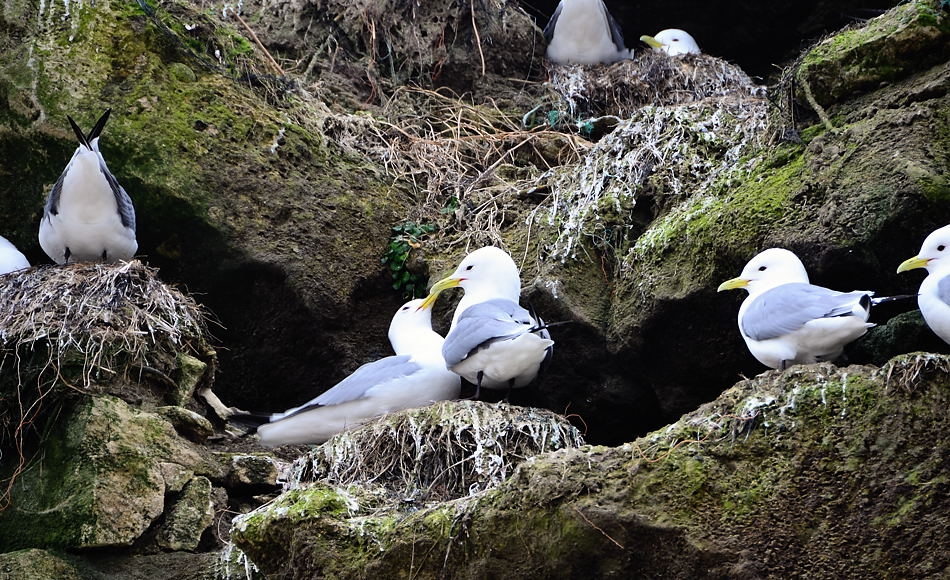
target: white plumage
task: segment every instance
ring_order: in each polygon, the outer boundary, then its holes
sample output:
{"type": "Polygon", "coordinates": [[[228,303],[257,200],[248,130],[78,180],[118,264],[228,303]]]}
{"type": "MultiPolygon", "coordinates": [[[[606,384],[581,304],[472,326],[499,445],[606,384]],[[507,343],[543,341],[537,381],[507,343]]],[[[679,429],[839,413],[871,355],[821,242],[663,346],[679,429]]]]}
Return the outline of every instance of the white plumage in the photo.
{"type": "Polygon", "coordinates": [[[786,249],[772,248],[760,253],[750,260],[739,276],[720,284],[718,291],[740,288],[746,289],[749,294],[740,307],[738,317],[740,332],[753,356],[763,364],[772,368],[783,369],[793,364],[805,364],[836,359],[843,351],[844,346],[863,335],[873,324],[867,323],[873,292],[857,291],[843,293],[810,284],[807,272],[796,255],[786,249]]]}
{"type": "Polygon", "coordinates": [[[269,423],[260,426],[257,431],[262,444],[271,447],[288,444],[318,444],[347,429],[364,423],[369,419],[402,409],[420,407],[435,401],[458,398],[461,386],[460,377],[448,370],[441,354],[443,338],[431,329],[431,310],[419,308],[423,300],[419,299],[404,304],[393,317],[389,331],[389,339],[397,354],[363,365],[341,382],[305,404],[271,416],[269,423]]]}
{"type": "Polygon", "coordinates": [[[628,58],[631,52],[626,48],[620,28],[608,11],[602,0],[561,0],[544,31],[544,35],[548,42],[546,53],[551,61],[560,64],[579,64],[588,65],[602,63],[611,63],[628,58]]]}
{"type": "Polygon", "coordinates": [[[106,110],[89,133],[85,135],[72,118],[67,117],[79,142],[74,154],[48,196],[39,230],[39,241],[42,248],[51,259],[60,264],[81,261],[111,261],[131,259],[137,250],[135,212],[130,198],[109,170],[99,149],[99,137],[112,110],[106,110]]]}
{"type": "Polygon", "coordinates": [[[489,246],[478,249],[466,256],[452,275],[434,284],[421,308],[429,308],[441,292],[451,287],[462,287],[465,292],[456,309],[451,327],[441,351],[448,367],[476,386],[476,399],[481,388],[506,389],[524,387],[537,377],[542,362],[552,353],[553,343],[542,321],[519,305],[520,291],[520,272],[509,254],[498,248],[489,246]]]}
{"type": "Polygon", "coordinates": [[[904,261],[898,268],[897,273],[919,268],[926,269],[928,273],[921,284],[918,294],[918,305],[925,320],[930,328],[945,342],[950,343],[950,224],[934,231],[925,239],[917,256],[904,261]]]}
{"type": "Polygon", "coordinates": [[[0,275],[30,267],[30,264],[25,256],[10,242],[4,237],[0,235],[0,275]]]}
{"type": "Polygon", "coordinates": [[[652,37],[645,35],[640,37],[640,40],[655,49],[665,52],[669,55],[673,56],[685,54],[700,54],[701,51],[695,39],[688,33],[679,29],[664,29],[652,37]]]}

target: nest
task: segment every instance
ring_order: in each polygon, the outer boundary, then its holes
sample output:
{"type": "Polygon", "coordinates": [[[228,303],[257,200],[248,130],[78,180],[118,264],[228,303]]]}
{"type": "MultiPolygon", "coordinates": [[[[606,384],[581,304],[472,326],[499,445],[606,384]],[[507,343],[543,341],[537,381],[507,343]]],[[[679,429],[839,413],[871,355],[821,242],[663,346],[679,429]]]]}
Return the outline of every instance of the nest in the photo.
{"type": "Polygon", "coordinates": [[[93,394],[109,393],[137,403],[166,398],[178,386],[173,377],[179,368],[179,356],[184,353],[211,360],[205,379],[213,375],[214,353],[207,344],[206,318],[192,298],[162,283],[153,270],[136,261],[116,264],[83,263],[65,266],[43,266],[0,277],[0,448],[16,447],[23,465],[23,447],[28,425],[42,426],[41,417],[53,412],[70,393],[93,394]]]}
{"type": "Polygon", "coordinates": [[[359,485],[384,487],[392,500],[400,502],[441,501],[462,497],[495,487],[511,475],[516,466],[530,457],[557,449],[578,447],[584,443],[580,432],[561,416],[547,410],[467,401],[444,401],[428,407],[397,413],[336,436],[294,463],[289,488],[297,488],[318,480],[337,486],[359,485]]]}
{"type": "Polygon", "coordinates": [[[634,59],[623,60],[608,66],[559,65],[552,67],[549,86],[562,101],[558,108],[562,114],[561,122],[571,121],[581,128],[592,118],[607,116],[627,118],[645,106],[670,106],[730,95],[765,97],[765,88],[756,84],[738,67],[721,59],[707,55],[684,55],[672,57],[658,51],[649,50],[641,53],[634,59]]]}

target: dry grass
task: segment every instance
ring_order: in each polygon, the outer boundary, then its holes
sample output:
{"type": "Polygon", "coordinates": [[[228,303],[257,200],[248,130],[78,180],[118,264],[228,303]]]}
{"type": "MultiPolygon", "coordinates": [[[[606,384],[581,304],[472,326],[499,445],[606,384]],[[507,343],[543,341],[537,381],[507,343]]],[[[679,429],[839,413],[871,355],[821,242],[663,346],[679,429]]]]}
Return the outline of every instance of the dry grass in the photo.
{"type": "Polygon", "coordinates": [[[561,416],[547,410],[467,401],[446,401],[427,407],[391,415],[337,436],[300,459],[294,464],[290,487],[300,487],[317,480],[343,487],[352,484],[383,486],[397,502],[442,501],[467,496],[496,486],[507,478],[518,464],[537,454],[584,444],[580,433],[561,416]]]}

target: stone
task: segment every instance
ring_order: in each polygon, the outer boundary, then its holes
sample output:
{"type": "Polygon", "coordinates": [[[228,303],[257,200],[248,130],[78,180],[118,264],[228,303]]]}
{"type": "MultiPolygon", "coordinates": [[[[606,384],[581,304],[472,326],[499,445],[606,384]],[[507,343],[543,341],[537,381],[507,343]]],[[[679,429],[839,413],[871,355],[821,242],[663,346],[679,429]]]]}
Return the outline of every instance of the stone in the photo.
{"type": "Polygon", "coordinates": [[[213,521],[214,513],[211,497],[212,489],[212,483],[205,477],[198,476],[191,480],[186,484],[174,503],[166,513],[165,520],[160,527],[157,539],[157,545],[167,550],[182,551],[193,551],[198,547],[203,533],[213,521]]]}

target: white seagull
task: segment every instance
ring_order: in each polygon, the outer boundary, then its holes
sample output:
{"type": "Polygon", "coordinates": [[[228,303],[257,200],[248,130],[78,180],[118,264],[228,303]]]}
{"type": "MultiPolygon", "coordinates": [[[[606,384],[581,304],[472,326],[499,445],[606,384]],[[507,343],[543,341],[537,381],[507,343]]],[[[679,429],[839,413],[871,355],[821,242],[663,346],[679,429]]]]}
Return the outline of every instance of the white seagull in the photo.
{"type": "Polygon", "coordinates": [[[753,356],[763,364],[771,368],[782,369],[794,364],[805,364],[833,360],[840,356],[845,345],[865,334],[873,324],[867,322],[874,292],[858,291],[844,293],[811,284],[804,266],[795,254],[785,249],[770,248],[751,258],[739,277],[723,282],[717,291],[745,288],[749,294],[740,306],[738,317],[740,332],[753,356]]]}
{"type": "Polygon", "coordinates": [[[30,267],[30,264],[25,256],[10,242],[4,237],[0,235],[0,275],[6,274],[11,272],[30,267]]]}
{"type": "Polygon", "coordinates": [[[608,64],[628,58],[631,52],[626,48],[620,28],[601,0],[561,0],[543,32],[548,43],[546,54],[551,61],[560,64],[579,64],[588,65],[602,63],[608,64]]]}
{"type": "Polygon", "coordinates": [[[429,309],[440,293],[448,288],[461,287],[465,292],[455,311],[451,327],[441,351],[448,367],[476,386],[474,398],[478,398],[482,387],[509,390],[525,386],[535,379],[543,361],[551,355],[554,344],[541,320],[519,305],[520,291],[520,274],[512,258],[504,251],[496,247],[489,246],[478,249],[466,256],[452,275],[435,283],[420,308],[429,309]]]}
{"type": "Polygon", "coordinates": [[[672,56],[687,54],[700,54],[701,51],[695,39],[688,33],[679,29],[666,29],[661,31],[654,36],[645,35],[640,37],[640,40],[655,49],[663,51],[672,56]]]}
{"type": "Polygon", "coordinates": [[[99,149],[99,138],[112,109],[107,109],[86,136],[72,118],[67,117],[80,144],[49,194],[39,229],[39,241],[42,248],[51,259],[60,264],[79,261],[111,261],[131,259],[137,250],[135,213],[130,197],[109,170],[99,149]]]}
{"type": "Polygon", "coordinates": [[[929,327],[945,342],[950,343],[950,224],[934,231],[925,239],[917,256],[905,260],[897,269],[897,273],[919,268],[925,268],[929,274],[921,283],[917,297],[920,310],[929,327]]]}
{"type": "Polygon", "coordinates": [[[405,303],[393,317],[389,330],[389,339],[397,354],[363,365],[342,381],[309,402],[284,412],[271,415],[268,423],[258,427],[257,432],[263,445],[270,447],[289,444],[318,444],[343,431],[366,422],[372,418],[399,410],[424,406],[435,401],[458,398],[461,387],[460,377],[447,369],[441,351],[444,339],[431,329],[431,310],[421,309],[422,298],[405,303]]]}

